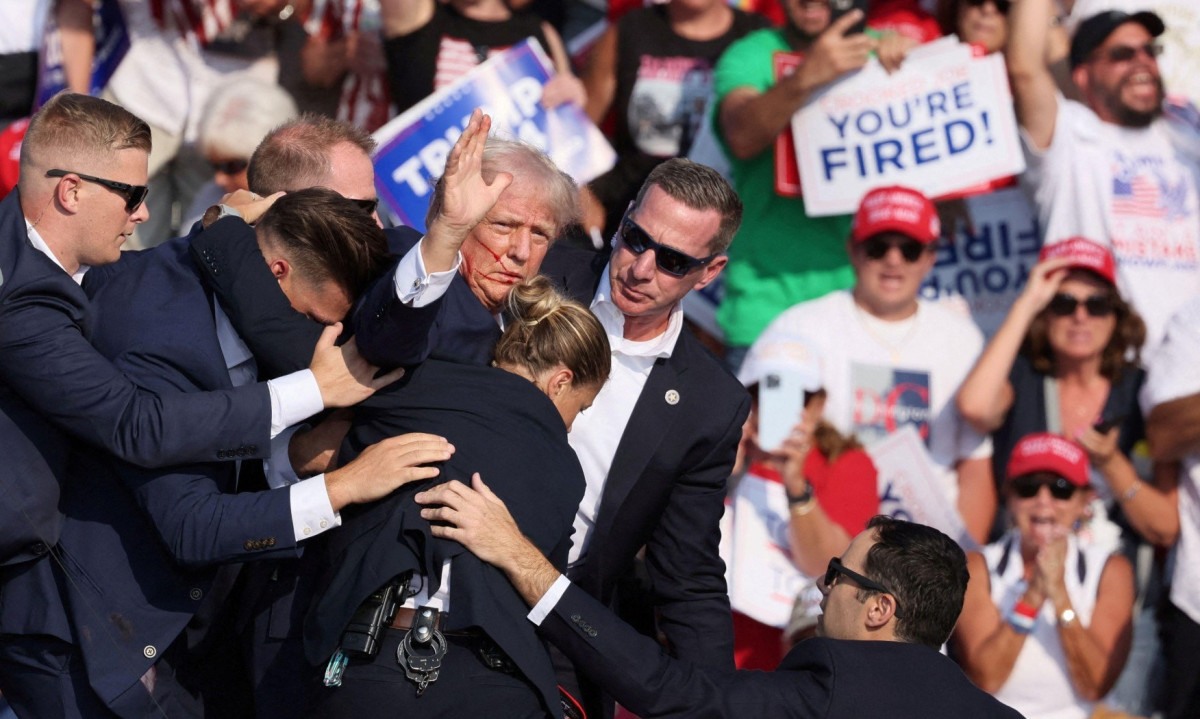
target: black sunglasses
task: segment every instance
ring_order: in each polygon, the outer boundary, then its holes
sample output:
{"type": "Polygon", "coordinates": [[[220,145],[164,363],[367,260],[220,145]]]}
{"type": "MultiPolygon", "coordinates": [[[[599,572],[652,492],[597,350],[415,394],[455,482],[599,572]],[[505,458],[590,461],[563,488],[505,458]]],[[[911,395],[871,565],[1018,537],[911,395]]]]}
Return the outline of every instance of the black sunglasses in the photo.
{"type": "Polygon", "coordinates": [[[100,185],[124,197],[126,201],[126,211],[131,214],[137,210],[144,201],[148,193],[148,187],[143,185],[135,185],[106,179],[72,171],[53,169],[46,173],[46,177],[60,178],[72,174],[77,176],[82,180],[100,185]]]}
{"type": "Polygon", "coordinates": [[[678,277],[683,277],[691,271],[707,264],[722,253],[716,253],[704,258],[695,258],[680,251],[656,242],[648,233],[626,214],[618,227],[618,237],[625,246],[636,255],[641,255],[647,250],[654,250],[657,267],[668,274],[678,277]]]}
{"type": "Polygon", "coordinates": [[[377,208],[379,202],[379,198],[366,199],[346,198],[370,215],[374,214],[377,208]]]}
{"type": "Polygon", "coordinates": [[[914,239],[894,240],[888,239],[878,236],[873,236],[862,243],[864,253],[870,260],[880,260],[884,258],[892,247],[898,247],[905,261],[909,263],[916,262],[927,249],[933,247],[933,244],[924,244],[914,239]]]}
{"type": "Polygon", "coordinates": [[[1036,475],[1024,475],[1010,480],[1010,485],[1014,494],[1023,499],[1029,499],[1037,496],[1043,486],[1048,487],[1053,498],[1059,500],[1069,500],[1079,488],[1062,477],[1049,478],[1044,476],[1040,477],[1036,475]]]}
{"type": "Polygon", "coordinates": [[[209,162],[215,172],[230,175],[236,175],[247,169],[249,161],[245,159],[235,159],[218,162],[209,162]]]}
{"type": "MultiPolygon", "coordinates": [[[[990,0],[993,3],[999,13],[1003,14],[1007,14],[1011,6],[1010,0],[990,0]]],[[[965,4],[974,7],[982,7],[988,0],[964,0],[965,4]]]]}
{"type": "Polygon", "coordinates": [[[1140,53],[1144,53],[1149,60],[1154,60],[1160,56],[1163,50],[1162,46],[1155,42],[1151,42],[1141,46],[1133,46],[1123,45],[1109,48],[1103,54],[1104,58],[1110,63],[1121,63],[1131,61],[1140,53]]]}
{"type": "Polygon", "coordinates": [[[1105,294],[1092,295],[1082,300],[1072,295],[1064,293],[1057,293],[1051,300],[1047,306],[1051,313],[1060,317],[1074,316],[1079,305],[1083,304],[1088,315],[1092,317],[1105,317],[1111,315],[1116,311],[1111,295],[1105,294]]]}
{"type": "MultiPolygon", "coordinates": [[[[889,594],[895,597],[895,593],[885,587],[881,584],[849,569],[844,566],[839,557],[834,557],[830,560],[823,578],[823,584],[826,589],[831,588],[840,574],[851,579],[861,588],[867,590],[885,594],[889,594]]],[[[902,618],[897,600],[895,617],[902,618]]]]}

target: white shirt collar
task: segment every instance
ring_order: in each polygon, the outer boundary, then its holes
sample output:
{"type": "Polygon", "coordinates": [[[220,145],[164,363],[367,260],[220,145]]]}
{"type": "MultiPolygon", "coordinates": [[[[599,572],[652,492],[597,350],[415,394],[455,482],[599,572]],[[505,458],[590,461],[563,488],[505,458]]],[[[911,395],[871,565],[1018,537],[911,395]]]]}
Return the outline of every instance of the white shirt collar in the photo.
{"type": "MultiPolygon", "coordinates": [[[[65,268],[54,254],[45,241],[36,230],[29,220],[25,219],[29,239],[34,248],[46,255],[53,263],[65,272],[65,268]]],[[[81,284],[85,274],[90,268],[85,265],[80,265],[79,270],[70,276],[77,284],[81,284]]]]}
{"type": "Polygon", "coordinates": [[[667,328],[663,333],[649,340],[643,341],[626,340],[623,336],[625,318],[623,314],[611,299],[612,291],[610,280],[610,265],[606,265],[592,303],[591,308],[607,332],[612,351],[628,356],[669,358],[671,355],[683,328],[683,314],[681,303],[677,303],[671,309],[667,328]]]}

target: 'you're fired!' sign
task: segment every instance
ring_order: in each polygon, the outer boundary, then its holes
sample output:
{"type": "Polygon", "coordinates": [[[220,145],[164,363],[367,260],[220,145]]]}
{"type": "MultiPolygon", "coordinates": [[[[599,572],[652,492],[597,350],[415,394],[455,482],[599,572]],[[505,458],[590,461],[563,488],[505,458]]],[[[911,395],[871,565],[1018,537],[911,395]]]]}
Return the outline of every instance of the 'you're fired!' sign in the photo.
{"type": "Polygon", "coordinates": [[[969,47],[950,36],[913,50],[896,73],[889,74],[874,60],[860,71],[835,82],[798,111],[792,120],[806,209],[813,216],[854,213],[862,197],[874,187],[899,184],[913,187],[933,198],[968,191],[986,183],[1021,172],[1024,164],[1003,57],[997,54],[975,59],[969,47]]]}

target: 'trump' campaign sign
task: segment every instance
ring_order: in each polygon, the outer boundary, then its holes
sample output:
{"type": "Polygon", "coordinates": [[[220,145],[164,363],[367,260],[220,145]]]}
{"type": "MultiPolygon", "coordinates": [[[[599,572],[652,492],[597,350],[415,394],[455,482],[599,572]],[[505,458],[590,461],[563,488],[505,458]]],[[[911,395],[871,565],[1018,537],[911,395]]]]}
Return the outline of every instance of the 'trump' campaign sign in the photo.
{"type": "Polygon", "coordinates": [[[379,196],[399,221],[422,231],[435,180],[444,172],[446,158],[476,107],[481,107],[492,117],[494,133],[509,135],[544,150],[564,172],[583,184],[609,169],[615,163],[615,152],[577,105],[562,105],[548,110],[541,105],[542,90],[549,77],[550,64],[541,48],[531,38],[484,62],[458,81],[431,95],[381,128],[374,135],[380,147],[374,157],[379,196]]]}
{"type": "Polygon", "coordinates": [[[973,59],[970,49],[950,36],[911,52],[901,69],[890,75],[876,62],[829,87],[797,112],[792,121],[794,136],[805,140],[796,147],[807,212],[814,216],[854,213],[862,196],[875,187],[902,183],[935,198],[1021,172],[1024,165],[1003,58],[998,54],[973,59]]]}

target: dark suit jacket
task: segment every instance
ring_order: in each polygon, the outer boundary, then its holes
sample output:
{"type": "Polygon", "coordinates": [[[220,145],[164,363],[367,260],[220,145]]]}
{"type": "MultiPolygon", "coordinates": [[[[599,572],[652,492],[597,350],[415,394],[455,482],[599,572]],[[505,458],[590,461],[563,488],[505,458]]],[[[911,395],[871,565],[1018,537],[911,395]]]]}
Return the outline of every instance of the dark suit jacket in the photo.
{"type": "MultiPolygon", "coordinates": [[[[442,465],[438,481],[457,479],[468,483],[476,470],[510,509],[521,530],[561,569],[566,565],[574,516],[585,486],[581,467],[569,444],[561,416],[548,398],[526,379],[503,370],[430,360],[416,370],[405,386],[379,393],[360,406],[341,458],[345,462],[366,447],[388,437],[415,431],[434,433],[448,438],[456,449],[452,458],[442,465]]],[[[399,574],[412,569],[436,584],[444,560],[451,559],[449,629],[480,627],[499,645],[540,693],[548,713],[560,715],[555,678],[548,654],[525,616],[529,610],[502,573],[472,555],[456,542],[434,538],[411,497],[430,483],[403,488],[376,504],[343,514],[343,527],[326,540],[328,578],[318,584],[324,589],[313,604],[305,629],[307,656],[315,664],[326,661],[355,610],[365,598],[399,574]]]]}
{"type": "MultiPolygon", "coordinates": [[[[0,491],[6,499],[0,505],[0,566],[42,556],[57,542],[60,522],[57,506],[66,460],[66,436],[74,437],[142,466],[160,466],[181,462],[265,456],[269,449],[270,405],[267,389],[262,385],[208,394],[184,394],[168,390],[156,395],[138,388],[89,344],[95,325],[92,310],[82,290],[65,272],[30,244],[17,189],[0,203],[0,457],[0,491]]],[[[12,620],[12,597],[6,596],[0,611],[0,632],[21,632],[20,620],[12,620]]]]}
{"type": "MultiPolygon", "coordinates": [[[[118,716],[139,717],[152,713],[150,697],[139,680],[211,597],[218,564],[263,557],[296,555],[288,491],[236,493],[236,466],[228,462],[196,463],[148,471],[95,451],[80,452],[61,500],[65,516],[60,543],[65,562],[67,602],[77,645],[82,654],[91,686],[118,716]]],[[[95,347],[138,384],[158,393],[229,390],[231,382],[217,337],[210,296],[189,256],[187,240],[182,238],[128,258],[84,283],[99,317],[93,340],[95,347]]],[[[218,418],[196,419],[192,432],[207,433],[218,418]]]]}
{"type": "Polygon", "coordinates": [[[669,657],[655,642],[637,633],[577,587],[571,585],[541,626],[541,633],[590,674],[627,709],[646,719],[654,717],[824,719],[866,719],[877,717],[924,719],[935,717],[1012,719],[1021,715],[973,685],[950,659],[923,645],[894,642],[853,641],[818,638],[803,641],[790,651],[775,672],[713,670],[669,657]]]}

